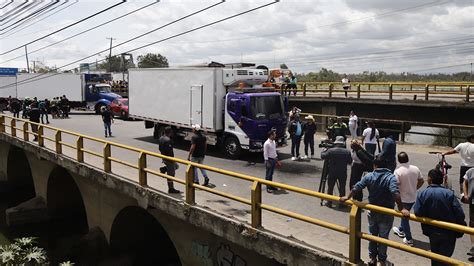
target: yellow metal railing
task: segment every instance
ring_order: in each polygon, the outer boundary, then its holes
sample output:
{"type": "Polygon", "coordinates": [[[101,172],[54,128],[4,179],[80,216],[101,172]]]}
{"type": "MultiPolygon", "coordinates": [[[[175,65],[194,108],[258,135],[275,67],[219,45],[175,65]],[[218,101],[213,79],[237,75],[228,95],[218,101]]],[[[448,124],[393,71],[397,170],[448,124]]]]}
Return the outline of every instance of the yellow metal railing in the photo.
{"type": "Polygon", "coordinates": [[[351,82],[349,91],[343,90],[341,82],[299,82],[296,90],[285,89],[285,85],[281,87],[281,93],[290,93],[290,96],[295,91],[298,96],[319,96],[323,93],[327,93],[327,97],[333,97],[333,93],[347,92],[350,96],[356,94],[356,98],[360,99],[362,94],[375,94],[373,93],[388,95],[388,100],[393,100],[393,96],[397,94],[402,95],[414,95],[422,93],[424,97],[424,100],[429,100],[430,95],[445,95],[462,96],[466,102],[470,102],[471,92],[474,87],[474,82],[389,82],[351,82]]]}
{"type": "MultiPolygon", "coordinates": [[[[103,159],[103,172],[113,173],[112,161],[137,170],[139,186],[147,187],[149,175],[154,175],[185,185],[185,202],[191,205],[195,204],[195,190],[199,189],[250,206],[251,210],[251,218],[250,225],[257,229],[262,227],[262,209],[349,235],[349,261],[354,264],[361,262],[360,256],[361,252],[361,239],[382,243],[393,248],[408,252],[416,255],[446,263],[460,265],[468,265],[465,262],[393,241],[371,235],[361,230],[361,209],[373,211],[392,216],[401,217],[401,213],[395,210],[352,200],[344,202],[351,207],[349,218],[349,227],[342,226],[267,204],[262,202],[262,185],[271,186],[304,195],[329,201],[338,201],[339,197],[322,193],[307,189],[275,182],[235,172],[225,170],[184,160],[121,144],[46,125],[34,123],[26,120],[0,114],[0,133],[5,134],[30,142],[30,135],[36,136],[39,146],[48,149],[45,145],[45,140],[55,143],[53,151],[59,155],[63,154],[62,147],[68,147],[75,151],[75,159],[80,163],[85,163],[84,153],[103,159]],[[251,195],[249,199],[200,185],[194,183],[194,167],[251,182],[251,195]],[[186,166],[184,179],[163,174],[147,165],[147,159],[152,157],[170,160],[186,166]],[[112,148],[116,148],[137,153],[137,160],[135,164],[113,157],[112,148]],[[85,140],[95,142],[103,145],[101,153],[85,148],[85,140]],[[65,134],[76,138],[76,142],[72,144],[62,141],[65,134]],[[45,129],[54,133],[54,139],[45,135],[45,129]],[[32,125],[37,126],[37,132],[33,132],[28,128],[32,125]],[[17,131],[23,132],[23,136],[17,136],[17,131]],[[20,128],[17,123],[24,123],[20,128]]],[[[474,228],[410,215],[410,220],[443,228],[468,234],[474,235],[474,228]]]]}

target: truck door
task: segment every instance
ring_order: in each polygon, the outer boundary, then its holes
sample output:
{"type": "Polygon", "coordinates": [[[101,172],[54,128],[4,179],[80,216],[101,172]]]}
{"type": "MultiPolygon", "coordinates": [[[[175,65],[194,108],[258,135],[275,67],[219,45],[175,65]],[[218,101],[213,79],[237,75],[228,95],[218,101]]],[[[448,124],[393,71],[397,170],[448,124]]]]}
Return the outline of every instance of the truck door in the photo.
{"type": "Polygon", "coordinates": [[[202,104],[203,97],[202,99],[203,93],[203,85],[192,85],[190,91],[190,123],[191,125],[195,124],[199,124],[202,128],[203,118],[202,108],[203,102],[202,104]]]}

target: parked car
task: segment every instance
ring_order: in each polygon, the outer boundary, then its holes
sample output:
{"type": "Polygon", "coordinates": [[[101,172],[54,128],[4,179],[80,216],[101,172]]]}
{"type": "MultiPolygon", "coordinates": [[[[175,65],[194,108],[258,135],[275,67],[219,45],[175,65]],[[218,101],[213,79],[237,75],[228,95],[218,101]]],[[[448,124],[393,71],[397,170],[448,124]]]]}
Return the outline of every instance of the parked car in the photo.
{"type": "Polygon", "coordinates": [[[129,100],[126,98],[119,98],[114,100],[110,103],[110,107],[112,112],[114,116],[118,116],[123,119],[128,119],[129,112],[129,104],[128,106],[129,100]]]}

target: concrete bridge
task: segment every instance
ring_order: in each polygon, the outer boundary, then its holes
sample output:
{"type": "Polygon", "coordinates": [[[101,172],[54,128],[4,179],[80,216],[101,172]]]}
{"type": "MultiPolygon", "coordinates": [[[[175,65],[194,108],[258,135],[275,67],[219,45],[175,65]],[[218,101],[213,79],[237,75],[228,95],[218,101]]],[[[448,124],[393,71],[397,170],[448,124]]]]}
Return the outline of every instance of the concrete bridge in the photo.
{"type": "MultiPolygon", "coordinates": [[[[114,173],[104,168],[104,161],[99,161],[93,155],[95,151],[83,149],[82,162],[76,160],[77,153],[68,148],[67,139],[63,131],[63,136],[56,134],[55,138],[59,142],[61,147],[45,143],[51,136],[44,134],[37,143],[25,141],[33,136],[29,133],[18,135],[22,138],[0,133],[0,181],[11,190],[27,187],[31,192],[22,204],[7,210],[7,221],[11,224],[16,225],[24,223],[46,221],[51,219],[68,217],[80,222],[86,239],[102,240],[110,249],[116,259],[109,265],[233,265],[238,266],[253,265],[340,265],[347,261],[345,257],[322,252],[299,241],[288,239],[262,228],[257,230],[228,216],[198,205],[185,203],[180,196],[174,197],[160,191],[160,180],[149,180],[148,185],[143,185],[143,174],[140,180],[130,178],[114,163],[114,173]],[[132,258],[124,256],[129,253],[136,254],[132,258]],[[117,172],[124,173],[120,177],[117,172]]],[[[104,247],[82,250],[86,257],[99,257],[104,247]]],[[[12,131],[21,132],[28,127],[19,126],[12,131]]],[[[92,140],[79,138],[81,143],[92,140]]],[[[89,265],[98,261],[85,261],[89,265]]]]}

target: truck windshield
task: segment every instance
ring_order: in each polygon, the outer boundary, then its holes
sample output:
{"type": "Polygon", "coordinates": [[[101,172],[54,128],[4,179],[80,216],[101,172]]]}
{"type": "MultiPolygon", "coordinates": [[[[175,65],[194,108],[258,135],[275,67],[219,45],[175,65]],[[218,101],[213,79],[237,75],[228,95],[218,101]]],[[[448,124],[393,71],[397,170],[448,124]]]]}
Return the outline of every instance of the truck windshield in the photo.
{"type": "Polygon", "coordinates": [[[111,91],[110,92],[110,87],[108,86],[97,86],[96,84],[96,88],[98,92],[99,93],[110,93],[111,91]]]}
{"type": "Polygon", "coordinates": [[[280,96],[276,95],[269,96],[255,96],[251,97],[251,114],[253,119],[277,119],[283,117],[283,104],[280,96]]]}

